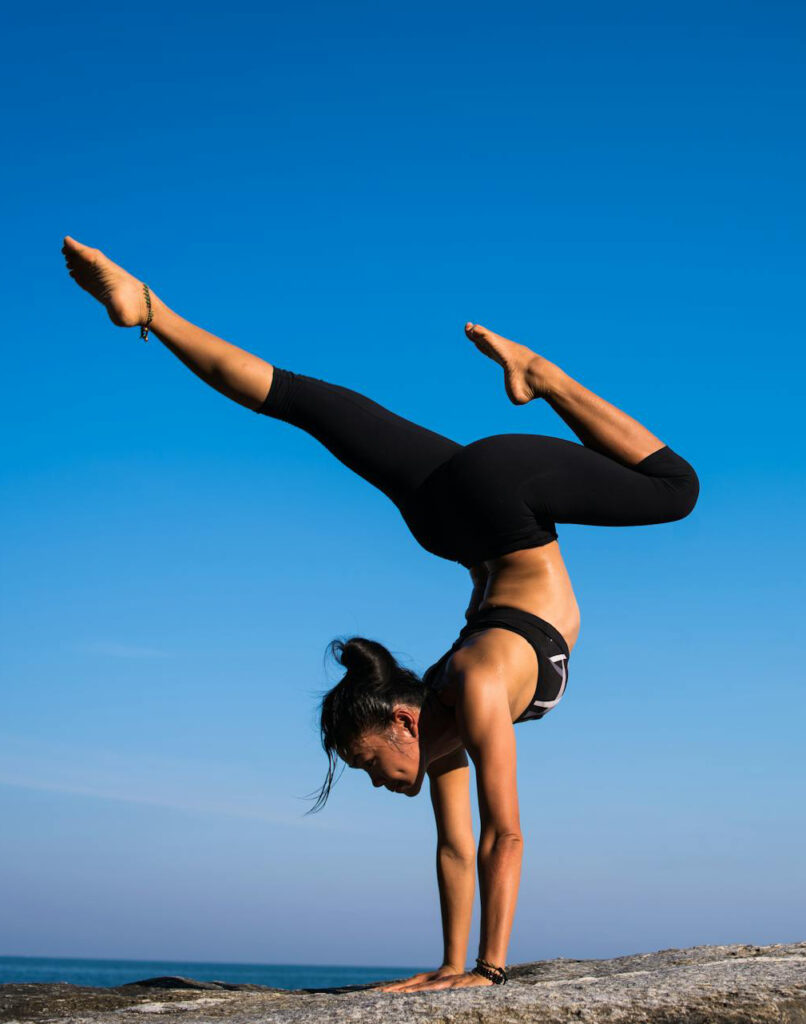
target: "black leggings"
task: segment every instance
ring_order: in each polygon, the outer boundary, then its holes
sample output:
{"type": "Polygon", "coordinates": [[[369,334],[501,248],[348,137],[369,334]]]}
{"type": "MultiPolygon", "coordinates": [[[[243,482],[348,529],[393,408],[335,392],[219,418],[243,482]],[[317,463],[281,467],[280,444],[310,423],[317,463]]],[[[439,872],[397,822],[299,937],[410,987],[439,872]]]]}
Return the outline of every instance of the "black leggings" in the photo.
{"type": "Polygon", "coordinates": [[[534,434],[505,434],[484,438],[464,446],[402,418],[355,391],[317,379],[276,368],[269,393],[258,412],[298,426],[317,439],[344,464],[387,495],[398,508],[416,540],[429,552],[470,567],[517,550],[544,545],[557,538],[555,522],[613,526],[645,525],[679,520],[692,512],[700,487],[693,468],[666,445],[632,467],[572,441],[534,434]]]}

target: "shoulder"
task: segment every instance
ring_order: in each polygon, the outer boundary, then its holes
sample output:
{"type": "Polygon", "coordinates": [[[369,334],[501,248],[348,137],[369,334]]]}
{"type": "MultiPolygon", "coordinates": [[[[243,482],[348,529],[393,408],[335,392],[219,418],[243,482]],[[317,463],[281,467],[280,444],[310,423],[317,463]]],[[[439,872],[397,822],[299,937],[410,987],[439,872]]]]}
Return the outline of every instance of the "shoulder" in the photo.
{"type": "Polygon", "coordinates": [[[510,630],[492,626],[471,635],[462,646],[453,653],[446,664],[446,671],[455,677],[466,681],[471,676],[480,686],[484,680],[489,685],[511,681],[513,677],[526,673],[531,679],[536,668],[537,661],[534,648],[524,637],[510,630]]]}

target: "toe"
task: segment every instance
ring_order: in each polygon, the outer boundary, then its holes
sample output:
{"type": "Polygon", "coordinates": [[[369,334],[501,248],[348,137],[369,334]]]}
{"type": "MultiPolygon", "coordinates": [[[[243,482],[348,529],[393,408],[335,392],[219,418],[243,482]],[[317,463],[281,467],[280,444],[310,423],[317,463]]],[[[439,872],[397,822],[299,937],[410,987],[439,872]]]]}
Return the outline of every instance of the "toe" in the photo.
{"type": "Polygon", "coordinates": [[[64,241],[64,246],[62,251],[74,255],[80,255],[86,258],[91,258],[97,251],[79,242],[70,236],[65,236],[64,241]]]}

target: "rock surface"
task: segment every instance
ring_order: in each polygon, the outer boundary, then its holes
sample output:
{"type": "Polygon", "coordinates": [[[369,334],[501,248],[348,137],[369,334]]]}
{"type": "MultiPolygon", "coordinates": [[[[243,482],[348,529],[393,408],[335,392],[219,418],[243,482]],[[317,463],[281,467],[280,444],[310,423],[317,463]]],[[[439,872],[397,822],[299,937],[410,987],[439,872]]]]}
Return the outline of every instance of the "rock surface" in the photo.
{"type": "Polygon", "coordinates": [[[806,943],[758,947],[749,945],[707,946],[628,956],[610,960],[553,960],[513,966],[509,984],[502,986],[406,994],[373,992],[371,985],[341,989],[288,991],[251,985],[234,985],[181,978],[156,978],[114,988],[86,988],[65,984],[0,984],[0,1022],[70,1022],[76,1024],[144,1024],[155,1017],[194,1024],[315,1024],[326,1022],[358,1024],[429,1022],[436,1024],[510,1024],[525,1022],[545,1024],[794,1024],[806,1024],[806,943]]]}

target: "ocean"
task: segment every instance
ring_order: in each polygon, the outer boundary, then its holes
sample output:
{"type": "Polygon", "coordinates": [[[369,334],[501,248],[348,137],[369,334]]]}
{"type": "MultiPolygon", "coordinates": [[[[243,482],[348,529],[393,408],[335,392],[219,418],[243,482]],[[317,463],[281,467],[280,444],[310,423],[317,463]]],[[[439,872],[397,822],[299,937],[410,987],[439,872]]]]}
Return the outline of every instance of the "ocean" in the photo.
{"type": "Polygon", "coordinates": [[[408,976],[416,972],[418,968],[395,966],[388,967],[220,963],[208,962],[114,960],[23,957],[0,957],[0,984],[16,982],[66,982],[80,986],[113,987],[130,982],[163,976],[180,976],[202,981],[222,981],[230,983],[248,983],[286,989],[307,988],[326,988],[365,983],[408,976]]]}

